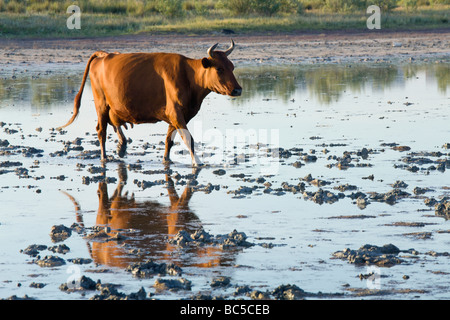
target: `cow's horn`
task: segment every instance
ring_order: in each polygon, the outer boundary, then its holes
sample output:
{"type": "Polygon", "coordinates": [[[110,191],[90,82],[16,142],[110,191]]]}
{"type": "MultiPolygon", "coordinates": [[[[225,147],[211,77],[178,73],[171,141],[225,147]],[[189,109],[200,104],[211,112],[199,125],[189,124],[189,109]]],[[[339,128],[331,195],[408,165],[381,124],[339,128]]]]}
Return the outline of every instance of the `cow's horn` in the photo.
{"type": "Polygon", "coordinates": [[[213,58],[213,53],[218,44],[219,43],[216,43],[207,50],[207,53],[209,57],[213,58]]]}
{"type": "Polygon", "coordinates": [[[233,51],[235,44],[233,40],[231,38],[231,44],[229,48],[224,52],[227,56],[233,51]]]}

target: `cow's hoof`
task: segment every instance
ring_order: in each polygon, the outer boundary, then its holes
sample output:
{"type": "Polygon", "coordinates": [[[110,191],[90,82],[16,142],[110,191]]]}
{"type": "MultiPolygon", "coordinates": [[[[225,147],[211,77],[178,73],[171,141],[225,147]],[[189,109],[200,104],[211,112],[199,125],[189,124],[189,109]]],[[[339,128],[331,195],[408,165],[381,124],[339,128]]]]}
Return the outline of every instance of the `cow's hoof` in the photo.
{"type": "Polygon", "coordinates": [[[195,163],[195,162],[191,165],[195,168],[201,168],[207,166],[203,163],[199,162],[195,163]]]}
{"type": "Polygon", "coordinates": [[[126,154],[126,144],[122,145],[119,145],[117,149],[118,156],[121,158],[123,158],[126,154]]]}

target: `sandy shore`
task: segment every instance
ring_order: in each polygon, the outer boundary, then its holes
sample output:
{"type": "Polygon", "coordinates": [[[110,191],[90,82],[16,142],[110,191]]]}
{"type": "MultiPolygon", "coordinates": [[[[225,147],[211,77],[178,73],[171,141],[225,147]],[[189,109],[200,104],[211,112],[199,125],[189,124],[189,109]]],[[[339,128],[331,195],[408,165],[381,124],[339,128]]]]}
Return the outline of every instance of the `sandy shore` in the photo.
{"type": "Polygon", "coordinates": [[[50,63],[61,64],[84,64],[92,53],[97,50],[128,52],[177,52],[193,58],[199,58],[205,56],[207,48],[216,42],[220,43],[222,48],[227,48],[231,37],[235,40],[237,47],[231,60],[241,63],[259,63],[263,62],[280,63],[356,62],[361,61],[376,61],[380,59],[389,61],[446,58],[450,57],[450,30],[444,30],[400,32],[343,32],[261,35],[212,35],[208,36],[156,35],[143,35],[82,39],[34,39],[18,40],[4,39],[0,40],[0,65],[13,67],[18,66],[27,66],[46,65],[50,63]]]}

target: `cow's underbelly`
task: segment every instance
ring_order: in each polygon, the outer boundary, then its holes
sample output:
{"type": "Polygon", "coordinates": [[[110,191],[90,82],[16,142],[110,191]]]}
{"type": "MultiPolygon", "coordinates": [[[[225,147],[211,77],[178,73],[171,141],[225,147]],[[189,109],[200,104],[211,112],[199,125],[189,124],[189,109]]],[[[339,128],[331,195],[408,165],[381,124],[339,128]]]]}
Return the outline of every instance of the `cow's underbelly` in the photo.
{"type": "Polygon", "coordinates": [[[154,123],[165,120],[163,111],[157,112],[154,110],[146,110],[144,109],[137,112],[131,108],[118,108],[110,107],[109,115],[109,119],[112,125],[116,126],[120,126],[126,123],[137,124],[150,123],[154,123]]]}

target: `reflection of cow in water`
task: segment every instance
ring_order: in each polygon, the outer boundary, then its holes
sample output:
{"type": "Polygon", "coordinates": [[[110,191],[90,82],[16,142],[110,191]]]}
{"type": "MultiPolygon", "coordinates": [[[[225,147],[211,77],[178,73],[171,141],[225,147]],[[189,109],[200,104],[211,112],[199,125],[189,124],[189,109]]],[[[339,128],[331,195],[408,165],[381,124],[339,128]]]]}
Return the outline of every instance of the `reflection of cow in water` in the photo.
{"type": "MultiPolygon", "coordinates": [[[[194,191],[187,184],[180,198],[176,192],[173,180],[166,174],[167,189],[170,200],[169,207],[157,201],[137,201],[134,196],[122,195],[124,185],[126,184],[127,176],[126,168],[123,164],[119,164],[119,183],[111,198],[108,197],[107,184],[100,181],[98,188],[99,205],[96,222],[96,226],[101,226],[108,230],[108,235],[116,235],[118,231],[125,236],[125,240],[111,241],[111,237],[103,238],[90,238],[88,245],[92,257],[95,263],[115,267],[125,268],[131,263],[145,260],[150,258],[159,259],[167,259],[177,264],[201,267],[213,267],[232,259],[229,254],[223,254],[219,247],[206,246],[188,250],[188,254],[175,255],[177,247],[168,243],[167,238],[171,238],[183,229],[190,233],[200,228],[201,223],[197,216],[190,210],[188,204],[194,191]]],[[[74,203],[77,213],[77,220],[79,224],[83,222],[79,206],[74,198],[68,195],[74,203]]],[[[198,169],[194,169],[194,176],[198,175],[198,169]]]]}

